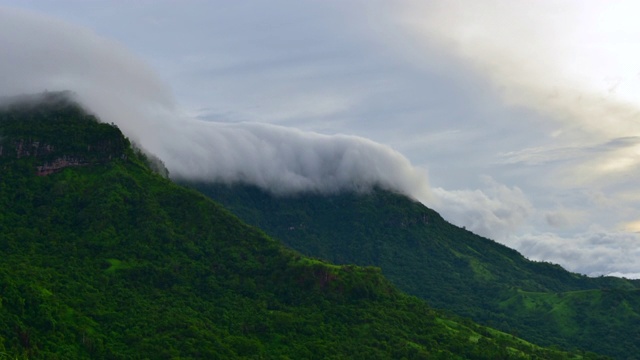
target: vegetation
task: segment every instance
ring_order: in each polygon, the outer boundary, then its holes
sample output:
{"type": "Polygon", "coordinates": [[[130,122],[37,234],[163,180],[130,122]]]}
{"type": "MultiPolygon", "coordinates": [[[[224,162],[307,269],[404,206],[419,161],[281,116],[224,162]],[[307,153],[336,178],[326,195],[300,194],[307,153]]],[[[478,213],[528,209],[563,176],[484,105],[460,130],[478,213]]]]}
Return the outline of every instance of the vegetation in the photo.
{"type": "Polygon", "coordinates": [[[0,356],[13,359],[64,359],[75,358],[117,359],[238,358],[323,359],[353,358],[478,359],[596,359],[598,355],[580,352],[570,353],[542,348],[504,333],[435,311],[423,301],[400,292],[381,275],[379,268],[348,265],[338,266],[300,255],[240,220],[205,196],[177,185],[150,170],[115,126],[101,124],[72,104],[53,96],[37,106],[12,106],[0,111],[0,245],[0,356]],[[39,170],[46,162],[60,165],[45,174],[39,170]]]}
{"type": "Polygon", "coordinates": [[[336,195],[307,194],[278,198],[248,185],[189,184],[223,204],[244,220],[263,229],[269,234],[302,253],[338,263],[380,267],[387,278],[402,290],[427,300],[431,305],[546,346],[556,345],[566,349],[582,348],[623,359],[640,359],[640,294],[638,281],[609,277],[592,278],[569,272],[555,264],[530,261],[514,250],[446,222],[434,211],[404,196],[378,189],[366,194],[345,193],[336,195]]]}

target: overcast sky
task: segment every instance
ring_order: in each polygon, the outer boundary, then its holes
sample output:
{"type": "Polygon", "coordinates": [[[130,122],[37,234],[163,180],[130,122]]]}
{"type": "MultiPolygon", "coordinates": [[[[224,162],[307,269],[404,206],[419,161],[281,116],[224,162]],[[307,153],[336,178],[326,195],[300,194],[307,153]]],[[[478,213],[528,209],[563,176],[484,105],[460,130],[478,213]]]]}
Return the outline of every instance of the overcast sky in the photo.
{"type": "Polygon", "coordinates": [[[613,274],[640,278],[640,112],[640,22],[635,18],[640,10],[635,1],[378,1],[374,0],[306,1],[0,1],[4,25],[0,24],[0,75],[4,76],[1,93],[63,89],[104,95],[120,86],[114,101],[94,104],[98,113],[108,118],[145,117],[152,111],[158,118],[177,113],[191,121],[157,123],[129,121],[117,124],[146,147],[157,152],[175,174],[197,167],[199,176],[227,180],[247,175],[263,186],[278,187],[282,172],[297,189],[323,190],[324,183],[312,178],[330,172],[335,184],[378,178],[404,189],[417,189],[414,194],[454,223],[516,248],[529,258],[559,263],[567,269],[590,275],[613,274]],[[212,145],[225,142],[249,144],[215,159],[218,168],[250,158],[260,167],[245,168],[227,179],[200,164],[222,150],[212,145]],[[184,161],[184,150],[159,144],[167,138],[145,136],[152,127],[172,132],[177,143],[193,143],[190,161],[184,161]],[[341,159],[338,165],[324,164],[337,156],[341,159]]]}

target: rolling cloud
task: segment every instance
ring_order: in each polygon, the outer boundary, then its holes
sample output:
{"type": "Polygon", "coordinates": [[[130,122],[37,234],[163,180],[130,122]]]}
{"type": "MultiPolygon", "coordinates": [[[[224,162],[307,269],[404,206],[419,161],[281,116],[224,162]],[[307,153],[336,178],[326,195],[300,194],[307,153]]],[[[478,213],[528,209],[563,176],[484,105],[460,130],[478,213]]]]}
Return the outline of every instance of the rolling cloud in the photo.
{"type": "Polygon", "coordinates": [[[231,182],[239,181],[259,186],[277,193],[312,191],[327,193],[345,190],[365,191],[378,186],[413,196],[427,202],[431,196],[425,172],[412,166],[406,158],[389,147],[360,137],[343,135],[326,135],[273,125],[250,123],[224,123],[199,120],[180,113],[165,85],[149,68],[116,43],[98,36],[90,31],[49,18],[18,10],[0,9],[0,77],[4,80],[0,86],[0,95],[7,96],[23,93],[34,93],[46,90],[71,90],[77,94],[80,102],[106,122],[112,122],[118,125],[124,133],[148,151],[160,157],[174,178],[231,182]]]}
{"type": "Polygon", "coordinates": [[[228,124],[191,121],[182,125],[184,140],[175,142],[162,149],[157,149],[160,156],[170,165],[170,170],[176,177],[201,180],[251,183],[278,193],[301,191],[313,191],[328,193],[344,190],[366,191],[374,186],[379,186],[428,200],[429,192],[426,175],[421,171],[413,167],[405,157],[388,147],[360,137],[341,135],[326,135],[273,125],[252,123],[228,124]]]}

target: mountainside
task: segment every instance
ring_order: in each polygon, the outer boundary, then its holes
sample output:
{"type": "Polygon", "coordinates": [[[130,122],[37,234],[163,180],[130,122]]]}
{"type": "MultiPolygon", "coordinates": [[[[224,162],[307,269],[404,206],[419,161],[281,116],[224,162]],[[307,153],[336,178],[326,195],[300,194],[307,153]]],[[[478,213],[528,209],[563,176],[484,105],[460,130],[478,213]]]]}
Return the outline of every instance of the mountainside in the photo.
{"type": "Polygon", "coordinates": [[[276,197],[250,186],[191,183],[190,185],[223,204],[248,223],[255,225],[302,253],[341,264],[352,263],[363,266],[373,265],[380,267],[385,275],[402,290],[425,299],[434,307],[445,309],[537,343],[571,348],[576,347],[607,354],[622,359],[640,359],[640,293],[638,281],[608,277],[592,278],[569,272],[554,264],[529,261],[516,251],[446,222],[434,211],[404,196],[380,190],[367,194],[342,194],[329,196],[314,194],[276,197]]]}
{"type": "Polygon", "coordinates": [[[474,358],[485,359],[514,358],[533,359],[600,358],[592,353],[573,354],[542,348],[509,335],[434,311],[425,302],[397,291],[375,267],[339,266],[301,256],[243,222],[203,195],[178,186],[153,172],[114,125],[103,124],[57,95],[49,95],[37,106],[22,104],[0,109],[0,325],[0,354],[11,359],[128,358],[136,359],[203,358],[363,358],[474,358]]]}

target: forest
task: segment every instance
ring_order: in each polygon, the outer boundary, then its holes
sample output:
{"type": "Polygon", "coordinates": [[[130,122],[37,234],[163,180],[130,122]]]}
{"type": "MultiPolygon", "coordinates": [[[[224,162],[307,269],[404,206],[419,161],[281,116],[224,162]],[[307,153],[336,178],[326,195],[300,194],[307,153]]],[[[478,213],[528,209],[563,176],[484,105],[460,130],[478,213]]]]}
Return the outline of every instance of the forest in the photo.
{"type": "Polygon", "coordinates": [[[320,258],[338,264],[353,264],[379,267],[387,278],[400,289],[425,300],[434,307],[520,337],[537,344],[572,349],[584,349],[612,356],[619,359],[640,359],[640,281],[611,277],[593,278],[570,272],[555,264],[531,261],[512,249],[449,223],[436,212],[405,196],[377,188],[368,193],[345,193],[329,195],[309,193],[285,196],[275,196],[255,187],[241,184],[184,183],[221,203],[245,221],[262,229],[268,234],[305,255],[320,258]]]}
{"type": "Polygon", "coordinates": [[[384,276],[379,267],[348,264],[339,265],[303,255],[243,221],[201,193],[176,184],[150,168],[148,158],[136,150],[116,126],[102,123],[61,94],[46,94],[34,100],[21,100],[0,110],[0,352],[4,359],[201,359],[205,358],[314,359],[600,359],[607,357],[580,350],[564,351],[557,347],[541,347],[511,334],[476,324],[470,319],[433,309],[426,301],[402,292],[384,276]],[[59,165],[46,174],[39,171],[41,167],[54,163],[59,165]],[[75,159],[65,163],[59,159],[75,159]]]}

